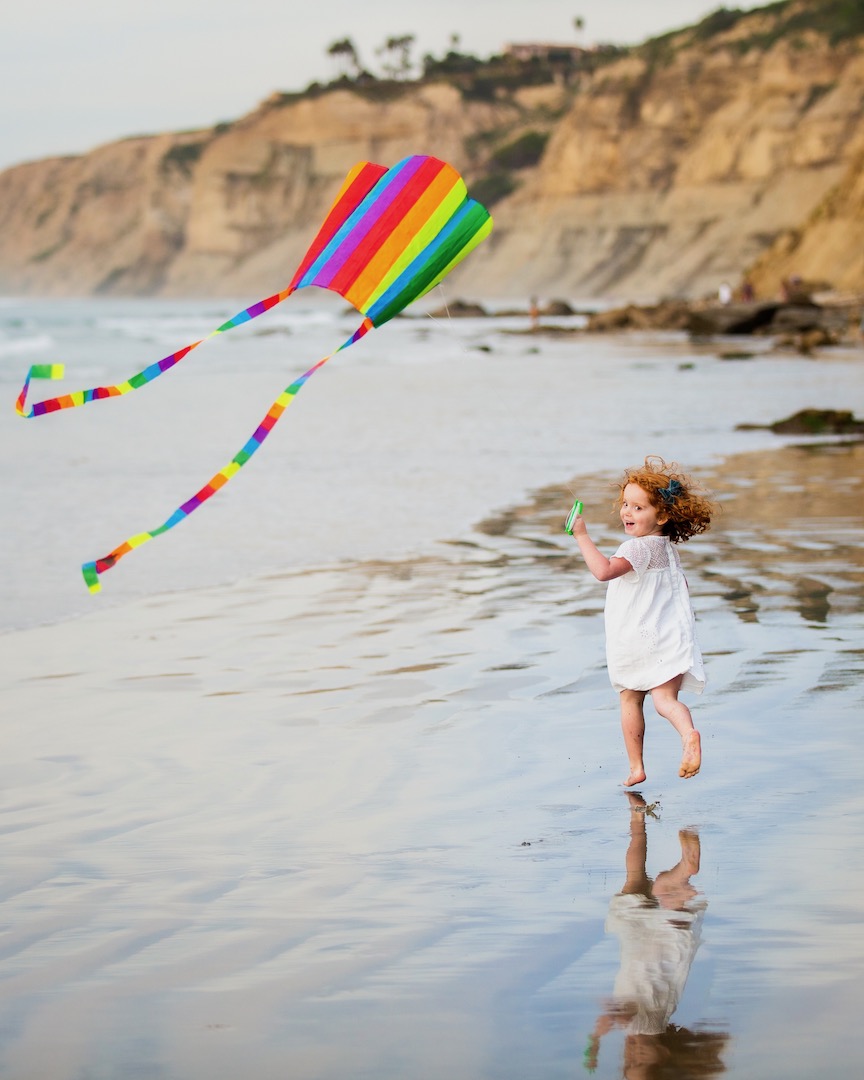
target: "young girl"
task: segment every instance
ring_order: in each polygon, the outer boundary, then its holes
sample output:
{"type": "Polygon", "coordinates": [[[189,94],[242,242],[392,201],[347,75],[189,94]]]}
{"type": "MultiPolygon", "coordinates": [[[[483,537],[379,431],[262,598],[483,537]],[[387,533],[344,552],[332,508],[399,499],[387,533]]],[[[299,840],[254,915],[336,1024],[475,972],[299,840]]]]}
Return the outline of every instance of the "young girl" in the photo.
{"type": "Polygon", "coordinates": [[[610,559],[601,553],[590,538],[580,514],[573,521],[572,532],[589,569],[599,581],[609,581],[605,608],[607,665],[612,686],[620,693],[622,730],[630,767],[626,788],[644,782],[643,746],[645,725],[643,707],[646,694],[650,692],[656,711],[670,722],[682,738],[683,752],[678,776],[693,778],[701,767],[701,744],[688,707],[677,699],[681,689],[701,693],[705,683],[702,658],[695,634],[695,618],[675,545],[709,529],[714,506],[674,464],[667,465],[660,457],[647,457],[643,466],[625,471],[617,504],[627,538],[610,559]]]}

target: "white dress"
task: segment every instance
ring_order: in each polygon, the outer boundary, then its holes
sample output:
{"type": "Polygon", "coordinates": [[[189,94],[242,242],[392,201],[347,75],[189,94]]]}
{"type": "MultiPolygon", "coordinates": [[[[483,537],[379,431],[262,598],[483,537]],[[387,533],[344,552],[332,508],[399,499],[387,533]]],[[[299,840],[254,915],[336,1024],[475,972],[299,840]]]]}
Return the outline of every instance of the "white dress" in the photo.
{"type": "Polygon", "coordinates": [[[619,692],[624,689],[648,691],[679,675],[684,674],[681,689],[701,693],[705,683],[703,662],[695,631],[695,618],[677,551],[669,538],[661,535],[628,538],[614,554],[629,561],[634,570],[608,583],[605,607],[607,665],[612,686],[619,692]]]}
{"type": "Polygon", "coordinates": [[[668,910],[651,903],[644,895],[620,894],[610,901],[606,930],[618,937],[620,944],[620,967],[614,988],[614,1000],[620,1005],[630,1006],[634,1011],[626,1030],[628,1034],[658,1035],[665,1032],[681,998],[694,957],[701,940],[701,927],[707,905],[702,899],[692,900],[682,910],[668,910]]]}

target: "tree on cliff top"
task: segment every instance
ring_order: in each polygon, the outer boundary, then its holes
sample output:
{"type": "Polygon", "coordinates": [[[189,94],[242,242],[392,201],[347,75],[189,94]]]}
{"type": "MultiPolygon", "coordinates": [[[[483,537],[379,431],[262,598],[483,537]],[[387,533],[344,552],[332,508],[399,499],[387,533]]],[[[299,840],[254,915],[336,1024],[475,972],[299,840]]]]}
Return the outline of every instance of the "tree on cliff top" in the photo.
{"type": "Polygon", "coordinates": [[[412,33],[405,35],[388,37],[383,45],[376,50],[376,54],[385,58],[382,62],[382,66],[385,76],[396,79],[406,79],[410,77],[412,70],[410,51],[416,39],[412,33]]]}
{"type": "Polygon", "coordinates": [[[342,76],[360,76],[362,69],[357,50],[351,38],[346,37],[335,41],[330,45],[327,51],[328,56],[332,57],[338,61],[342,67],[342,76]]]}

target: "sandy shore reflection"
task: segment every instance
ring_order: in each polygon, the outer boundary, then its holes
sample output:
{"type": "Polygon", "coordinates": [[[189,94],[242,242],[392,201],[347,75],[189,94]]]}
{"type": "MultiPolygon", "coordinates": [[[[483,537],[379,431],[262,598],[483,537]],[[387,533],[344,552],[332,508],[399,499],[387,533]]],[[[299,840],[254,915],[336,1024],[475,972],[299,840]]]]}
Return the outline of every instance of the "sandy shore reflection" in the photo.
{"type": "Polygon", "coordinates": [[[622,1071],[625,1080],[655,1080],[673,1078],[720,1076],[726,1070],[720,1056],[729,1035],[705,1030],[692,1031],[670,1023],[681,998],[700,941],[702,924],[707,903],[690,881],[700,868],[701,846],[697,831],[683,828],[679,833],[681,856],[676,865],[652,878],[647,874],[647,818],[653,810],[638,792],[629,792],[630,838],[625,858],[626,878],[623,887],[611,900],[605,929],[619,939],[620,965],[611,999],[597,1019],[585,1053],[585,1067],[591,1073],[597,1068],[602,1037],[618,1026],[625,1031],[622,1071]]]}

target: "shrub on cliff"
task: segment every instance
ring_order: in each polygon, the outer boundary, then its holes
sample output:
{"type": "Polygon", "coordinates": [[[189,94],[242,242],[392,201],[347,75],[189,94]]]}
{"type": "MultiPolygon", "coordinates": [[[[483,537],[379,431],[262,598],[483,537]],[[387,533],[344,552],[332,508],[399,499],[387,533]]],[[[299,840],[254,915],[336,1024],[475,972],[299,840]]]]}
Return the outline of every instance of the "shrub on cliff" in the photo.
{"type": "Polygon", "coordinates": [[[183,143],[178,143],[171,147],[163,156],[160,163],[161,172],[165,174],[175,169],[187,176],[191,175],[195,165],[201,156],[208,140],[183,143]]]}
{"type": "Polygon", "coordinates": [[[471,183],[469,194],[475,199],[488,208],[514,191],[518,185],[511,173],[504,171],[494,171],[471,183]]]}
{"type": "Polygon", "coordinates": [[[760,10],[764,12],[776,13],[777,17],[773,27],[769,30],[752,36],[737,43],[744,52],[751,48],[766,50],[783,38],[793,38],[807,31],[814,31],[826,37],[831,45],[864,35],[864,4],[859,0],[812,0],[808,3],[796,3],[791,0],[781,0],[760,10]]]}
{"type": "Polygon", "coordinates": [[[539,162],[549,138],[549,133],[534,130],[527,132],[496,150],[492,156],[492,163],[500,169],[507,170],[526,168],[534,166],[539,162]]]}
{"type": "Polygon", "coordinates": [[[741,18],[745,17],[745,12],[739,9],[729,9],[721,6],[696,25],[693,32],[693,42],[704,41],[733,28],[741,18]]]}

